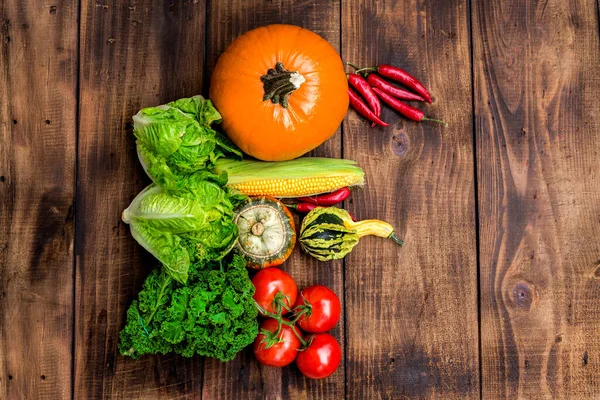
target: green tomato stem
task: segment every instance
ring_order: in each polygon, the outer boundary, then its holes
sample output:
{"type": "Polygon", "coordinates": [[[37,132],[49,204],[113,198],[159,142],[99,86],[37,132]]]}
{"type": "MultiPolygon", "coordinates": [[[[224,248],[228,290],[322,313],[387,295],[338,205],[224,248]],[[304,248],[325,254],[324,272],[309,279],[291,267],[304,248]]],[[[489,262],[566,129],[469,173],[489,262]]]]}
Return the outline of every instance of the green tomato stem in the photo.
{"type": "Polygon", "coordinates": [[[284,309],[288,311],[292,311],[288,305],[290,301],[289,297],[284,294],[284,293],[280,291],[279,290],[274,297],[273,304],[277,314],[281,314],[283,310],[284,309]]]}
{"type": "Polygon", "coordinates": [[[254,303],[260,314],[267,316],[274,318],[272,317],[276,314],[273,314],[271,313],[266,310],[260,305],[258,303],[255,299],[254,302],[254,303]]]}
{"type": "Polygon", "coordinates": [[[294,324],[298,321],[300,317],[304,315],[309,316],[312,314],[312,305],[305,300],[307,299],[304,299],[304,304],[297,307],[293,310],[295,316],[293,320],[294,324]]]}
{"type": "Polygon", "coordinates": [[[296,324],[300,317],[305,314],[307,313],[306,309],[302,309],[301,311],[295,314],[294,318],[291,322],[294,324],[296,324]]]}
{"type": "Polygon", "coordinates": [[[307,342],[303,339],[297,330],[295,325],[300,316],[307,311],[304,310],[297,314],[293,321],[284,321],[280,311],[277,313],[272,313],[266,310],[261,306],[254,300],[255,305],[260,313],[265,316],[275,319],[278,323],[278,328],[274,336],[278,337],[281,333],[282,325],[290,326],[294,334],[299,340],[303,347],[307,347],[307,342]]]}
{"type": "Polygon", "coordinates": [[[283,324],[283,322],[281,318],[279,318],[277,319],[278,325],[278,327],[274,335],[278,340],[280,343],[282,340],[282,338],[280,337],[283,324]]]}
{"type": "Polygon", "coordinates": [[[307,343],[302,337],[299,333],[294,324],[289,321],[282,321],[282,323],[286,325],[291,327],[292,330],[295,335],[299,340],[303,348],[307,346],[307,343]]]}

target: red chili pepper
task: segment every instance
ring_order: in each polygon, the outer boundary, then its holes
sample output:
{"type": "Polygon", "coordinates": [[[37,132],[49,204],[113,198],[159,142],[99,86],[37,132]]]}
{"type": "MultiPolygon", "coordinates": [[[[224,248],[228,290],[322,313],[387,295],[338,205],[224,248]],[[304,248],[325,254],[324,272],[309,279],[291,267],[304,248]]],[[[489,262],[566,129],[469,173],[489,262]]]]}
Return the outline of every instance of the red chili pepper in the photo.
{"type": "MultiPolygon", "coordinates": [[[[316,208],[323,207],[321,206],[309,203],[297,203],[299,204],[287,205],[287,206],[294,209],[298,212],[304,214],[306,214],[316,208]]],[[[356,218],[350,213],[348,211],[348,213],[353,221],[356,222],[356,218]]]]}
{"type": "Polygon", "coordinates": [[[390,125],[383,121],[368,108],[368,107],[352,89],[348,88],[348,92],[350,100],[350,103],[355,110],[360,114],[371,121],[376,123],[382,126],[388,126],[390,125]]]}
{"type": "Polygon", "coordinates": [[[372,87],[377,88],[386,93],[396,98],[400,99],[421,101],[425,101],[425,99],[418,95],[400,88],[396,86],[391,84],[383,79],[379,75],[372,73],[367,76],[367,81],[372,87]]]}
{"type": "MultiPolygon", "coordinates": [[[[364,98],[371,109],[376,116],[380,117],[381,113],[381,104],[378,98],[367,81],[361,76],[357,74],[351,73],[348,76],[348,81],[350,85],[356,89],[359,93],[364,98]]],[[[372,127],[374,127],[377,123],[373,122],[372,127]]]]}
{"type": "Polygon", "coordinates": [[[294,206],[290,206],[293,208],[300,213],[301,213],[305,214],[318,207],[320,206],[314,204],[308,203],[299,203],[294,206]]]}
{"type": "Polygon", "coordinates": [[[367,71],[377,72],[381,75],[399,82],[414,90],[424,98],[427,102],[432,103],[430,94],[421,82],[404,70],[400,68],[385,64],[373,67],[361,68],[357,68],[353,63],[346,63],[356,69],[355,73],[367,71]]]}
{"type": "Polygon", "coordinates": [[[427,102],[432,103],[430,94],[424,86],[414,77],[404,70],[390,65],[383,64],[377,67],[377,72],[381,75],[388,78],[395,80],[401,83],[414,90],[424,98],[427,102]]]}
{"type": "Polygon", "coordinates": [[[410,119],[417,121],[423,121],[425,120],[442,123],[447,125],[444,121],[425,117],[424,113],[420,110],[408,105],[384,92],[377,88],[372,88],[381,99],[395,110],[410,119]]]}
{"type": "Polygon", "coordinates": [[[351,193],[349,189],[345,187],[330,193],[319,195],[318,196],[302,197],[297,199],[298,201],[323,206],[328,206],[335,205],[347,199],[351,193]]]}

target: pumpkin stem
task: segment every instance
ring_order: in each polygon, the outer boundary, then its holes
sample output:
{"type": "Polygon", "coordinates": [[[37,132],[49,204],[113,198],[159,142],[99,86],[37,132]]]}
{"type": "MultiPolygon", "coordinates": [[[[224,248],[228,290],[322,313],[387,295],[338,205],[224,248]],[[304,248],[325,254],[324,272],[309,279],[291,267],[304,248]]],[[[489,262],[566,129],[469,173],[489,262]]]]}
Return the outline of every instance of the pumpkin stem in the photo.
{"type": "Polygon", "coordinates": [[[261,76],[261,80],[263,83],[264,92],[263,101],[271,100],[272,104],[280,104],[283,108],[288,108],[288,98],[290,94],[301,86],[301,84],[305,82],[305,78],[296,71],[290,71],[286,70],[281,62],[277,62],[275,68],[271,68],[268,70],[266,75],[261,76]]]}

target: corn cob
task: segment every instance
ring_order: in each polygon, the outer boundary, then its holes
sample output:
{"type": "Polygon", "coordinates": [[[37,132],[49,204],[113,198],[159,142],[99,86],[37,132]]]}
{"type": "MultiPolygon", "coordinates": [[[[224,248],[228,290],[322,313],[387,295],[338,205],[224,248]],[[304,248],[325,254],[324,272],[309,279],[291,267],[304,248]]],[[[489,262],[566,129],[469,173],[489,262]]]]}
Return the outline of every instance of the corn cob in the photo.
{"type": "Polygon", "coordinates": [[[250,196],[270,196],[278,198],[292,198],[327,193],[344,187],[360,185],[364,184],[364,172],[351,160],[310,157],[304,157],[293,160],[281,162],[265,162],[250,160],[239,161],[228,159],[220,159],[215,167],[217,173],[226,172],[228,176],[228,186],[250,196]]]}

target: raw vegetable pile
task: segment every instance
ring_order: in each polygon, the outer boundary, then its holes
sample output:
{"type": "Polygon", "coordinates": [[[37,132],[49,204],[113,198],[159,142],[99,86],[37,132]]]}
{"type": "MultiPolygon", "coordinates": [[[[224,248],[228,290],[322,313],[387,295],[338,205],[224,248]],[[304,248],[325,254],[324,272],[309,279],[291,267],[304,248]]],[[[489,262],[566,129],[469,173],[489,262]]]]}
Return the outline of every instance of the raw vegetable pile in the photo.
{"type": "MultiPolygon", "coordinates": [[[[296,235],[292,216],[284,205],[272,198],[250,198],[243,192],[272,194],[279,197],[308,196],[341,187],[340,192],[349,193],[345,185],[363,183],[363,172],[352,161],[317,158],[302,158],[285,162],[271,163],[240,159],[242,152],[210,126],[221,119],[209,100],[196,96],[141,110],[134,118],[139,158],[153,183],[137,195],[122,216],[123,221],[129,224],[133,238],[161,262],[162,267],[152,272],[145,282],[143,289],[128,310],[126,326],[121,332],[119,349],[123,355],[138,357],[144,354],[175,352],[189,357],[195,354],[213,357],[226,361],[252,342],[258,333],[257,310],[252,300],[254,290],[245,267],[263,268],[282,264],[293,251],[296,235]]],[[[332,259],[342,254],[332,254],[332,259]]]]}
{"type": "MultiPolygon", "coordinates": [[[[126,323],[120,334],[119,351],[134,358],[147,354],[177,353],[187,357],[199,355],[227,361],[253,342],[256,358],[265,365],[284,367],[295,360],[302,374],[315,380],[332,375],[341,361],[341,349],[336,339],[327,333],[340,319],[340,301],[330,288],[316,284],[300,291],[291,277],[278,268],[288,259],[298,241],[304,252],[322,261],[344,258],[366,234],[384,237],[403,245],[391,225],[379,220],[356,221],[348,212],[335,206],[350,197],[352,187],[364,185],[364,171],[351,160],[309,157],[295,158],[322,144],[336,130],[348,107],[348,88],[343,64],[331,46],[312,32],[296,27],[277,25],[251,31],[236,40],[218,61],[209,90],[224,111],[225,121],[210,100],[197,96],[143,109],[133,117],[138,157],[152,183],[135,197],[122,216],[136,241],[161,262],[148,276],[138,297],[128,309],[126,323]],[[256,43],[255,38],[261,38],[257,59],[249,62],[244,54],[256,43]],[[272,68],[261,71],[278,54],[286,54],[292,50],[295,57],[278,60],[272,68]],[[303,215],[299,232],[288,207],[303,215]],[[251,155],[269,162],[248,159],[240,148],[251,155]],[[251,279],[247,268],[261,270],[251,279]],[[213,128],[222,122],[225,136],[213,128]],[[281,36],[291,34],[299,40],[288,40],[281,36]],[[258,315],[266,318],[259,326],[258,315]]],[[[373,93],[388,84],[373,73],[366,79],[351,73],[347,80],[369,101],[368,118],[382,126],[380,105],[373,93]]],[[[405,98],[430,100],[428,93],[417,90],[418,94],[406,94],[405,98]]],[[[350,90],[350,102],[357,107],[358,95],[350,90]]],[[[391,77],[382,65],[376,70],[383,76],[391,77]]],[[[403,89],[395,88],[396,98],[403,89]]]]}

